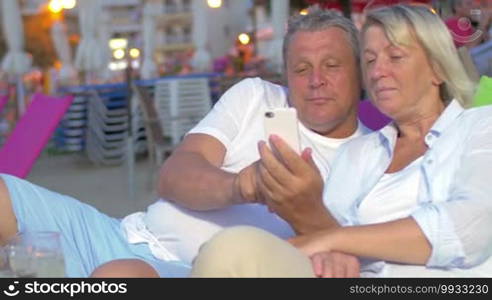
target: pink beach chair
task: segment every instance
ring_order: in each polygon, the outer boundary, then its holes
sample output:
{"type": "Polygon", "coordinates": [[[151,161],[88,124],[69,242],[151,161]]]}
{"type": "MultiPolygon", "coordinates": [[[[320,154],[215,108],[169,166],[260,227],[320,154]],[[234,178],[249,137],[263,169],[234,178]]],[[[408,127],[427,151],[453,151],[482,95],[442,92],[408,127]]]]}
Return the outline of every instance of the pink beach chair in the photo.
{"type": "Polygon", "coordinates": [[[378,130],[387,125],[391,120],[390,118],[383,114],[374,106],[372,104],[369,100],[364,100],[359,103],[359,118],[365,126],[373,130],[378,130]]]}
{"type": "Polygon", "coordinates": [[[68,96],[60,98],[45,95],[38,93],[33,96],[32,101],[25,113],[17,123],[15,128],[7,139],[4,145],[0,150],[0,173],[10,174],[24,179],[30,171],[36,160],[54,132],[58,124],[73,101],[73,96],[68,96]]]}

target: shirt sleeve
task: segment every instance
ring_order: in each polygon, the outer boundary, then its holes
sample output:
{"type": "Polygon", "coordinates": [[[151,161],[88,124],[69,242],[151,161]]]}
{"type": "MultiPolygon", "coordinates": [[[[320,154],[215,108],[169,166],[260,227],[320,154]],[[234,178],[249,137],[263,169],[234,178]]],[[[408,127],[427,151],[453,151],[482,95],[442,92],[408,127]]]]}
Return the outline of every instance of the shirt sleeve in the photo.
{"type": "Polygon", "coordinates": [[[242,121],[246,114],[245,110],[252,104],[253,99],[256,99],[255,95],[256,91],[254,79],[246,79],[233,86],[225,92],[211,110],[195,127],[190,130],[187,134],[207,134],[217,139],[228,149],[241,128],[242,121]]]}
{"type": "Polygon", "coordinates": [[[479,265],[492,255],[492,122],[489,116],[476,124],[465,145],[465,150],[461,158],[461,164],[456,173],[448,201],[440,203],[430,203],[415,211],[412,215],[432,245],[432,254],[426,266],[433,267],[446,267],[469,268],[479,265]]]}

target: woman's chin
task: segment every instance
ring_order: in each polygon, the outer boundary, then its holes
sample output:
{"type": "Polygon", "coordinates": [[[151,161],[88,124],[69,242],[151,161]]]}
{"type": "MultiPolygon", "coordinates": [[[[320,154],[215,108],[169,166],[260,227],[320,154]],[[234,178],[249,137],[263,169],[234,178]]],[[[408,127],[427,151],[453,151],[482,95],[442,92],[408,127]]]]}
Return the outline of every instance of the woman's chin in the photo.
{"type": "Polygon", "coordinates": [[[378,99],[372,101],[374,106],[382,113],[387,116],[391,118],[398,112],[398,106],[396,102],[389,99],[378,99]]]}

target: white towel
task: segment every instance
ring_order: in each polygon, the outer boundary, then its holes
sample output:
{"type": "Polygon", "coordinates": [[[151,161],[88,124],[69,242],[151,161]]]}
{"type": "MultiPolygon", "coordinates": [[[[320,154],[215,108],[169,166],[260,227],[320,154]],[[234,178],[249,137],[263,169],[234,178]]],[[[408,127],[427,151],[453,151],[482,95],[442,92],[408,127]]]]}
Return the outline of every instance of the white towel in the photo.
{"type": "Polygon", "coordinates": [[[163,246],[152,232],[149,231],[145,224],[144,219],[145,213],[141,212],[137,212],[127,216],[123,219],[121,223],[121,227],[123,231],[126,236],[128,242],[132,244],[144,243],[148,244],[152,254],[157,258],[166,261],[179,261],[178,257],[163,246]]]}

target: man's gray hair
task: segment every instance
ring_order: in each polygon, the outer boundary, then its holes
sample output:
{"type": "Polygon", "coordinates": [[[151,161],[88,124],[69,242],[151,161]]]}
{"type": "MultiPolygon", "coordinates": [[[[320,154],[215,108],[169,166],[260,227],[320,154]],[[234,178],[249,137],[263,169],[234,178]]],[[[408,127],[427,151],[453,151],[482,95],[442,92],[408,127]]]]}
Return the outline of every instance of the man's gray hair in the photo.
{"type": "Polygon", "coordinates": [[[360,48],[359,44],[358,31],[353,22],[350,20],[340,15],[333,11],[321,9],[317,6],[314,6],[309,9],[309,14],[305,15],[297,15],[293,16],[289,19],[287,31],[284,37],[283,44],[283,56],[284,68],[286,68],[288,59],[287,56],[288,48],[291,40],[294,34],[300,31],[317,32],[333,27],[337,27],[346,32],[347,38],[352,48],[358,67],[360,60],[360,48]]]}

